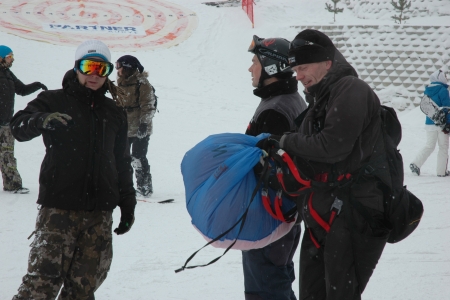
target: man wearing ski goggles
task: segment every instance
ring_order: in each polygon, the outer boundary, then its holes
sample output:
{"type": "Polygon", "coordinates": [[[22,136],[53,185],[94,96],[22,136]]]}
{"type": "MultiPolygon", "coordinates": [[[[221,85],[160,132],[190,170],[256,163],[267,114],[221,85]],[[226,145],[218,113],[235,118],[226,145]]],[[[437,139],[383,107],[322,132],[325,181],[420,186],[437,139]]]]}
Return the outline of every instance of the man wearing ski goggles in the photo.
{"type": "Polygon", "coordinates": [[[127,134],[128,129],[126,113],[117,104],[121,90],[108,78],[113,69],[110,50],[106,44],[98,40],[86,40],[76,48],[74,67],[66,72],[62,81],[62,88],[41,93],[10,120],[12,135],[19,141],[27,141],[42,135],[47,152],[42,165],[47,166],[65,166],[64,171],[58,173],[42,168],[40,175],[38,203],[40,205],[35,232],[35,238],[29,258],[28,271],[14,299],[56,299],[59,293],[68,299],[94,299],[96,292],[106,277],[112,261],[113,210],[119,205],[121,213],[120,222],[114,232],[119,235],[127,233],[133,225],[136,199],[132,176],[133,172],[127,134]],[[38,246],[45,242],[58,244],[59,249],[38,246]],[[53,284],[48,284],[50,277],[53,284]],[[46,259],[35,259],[40,256],[46,259]],[[107,91],[113,99],[106,95],[107,91]]]}

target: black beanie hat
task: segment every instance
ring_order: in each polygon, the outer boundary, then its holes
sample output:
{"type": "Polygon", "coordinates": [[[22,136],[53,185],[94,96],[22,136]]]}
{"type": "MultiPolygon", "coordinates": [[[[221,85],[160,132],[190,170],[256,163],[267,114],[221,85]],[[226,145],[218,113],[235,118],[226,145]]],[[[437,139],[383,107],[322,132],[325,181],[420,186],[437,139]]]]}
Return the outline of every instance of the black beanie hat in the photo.
{"type": "Polygon", "coordinates": [[[116,61],[122,64],[122,67],[130,69],[134,69],[133,70],[137,68],[141,74],[144,70],[144,68],[136,57],[130,55],[126,55],[121,57],[116,61]]]}
{"type": "Polygon", "coordinates": [[[291,67],[299,65],[320,62],[329,60],[333,61],[334,57],[335,50],[335,46],[328,36],[321,32],[317,30],[310,29],[306,29],[299,33],[290,44],[289,55],[289,63],[291,67]]]}

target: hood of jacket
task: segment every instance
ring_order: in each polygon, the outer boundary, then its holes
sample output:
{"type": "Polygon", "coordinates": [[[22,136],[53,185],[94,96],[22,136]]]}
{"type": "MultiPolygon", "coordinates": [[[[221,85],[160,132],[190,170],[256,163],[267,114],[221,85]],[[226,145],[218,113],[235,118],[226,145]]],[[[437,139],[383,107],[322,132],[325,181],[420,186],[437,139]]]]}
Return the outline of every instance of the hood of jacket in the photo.
{"type": "Polygon", "coordinates": [[[287,94],[291,94],[298,91],[298,81],[294,78],[296,77],[292,77],[288,79],[280,79],[277,81],[263,87],[254,89],[253,94],[254,92],[254,95],[259,97],[263,99],[280,95],[287,94]]]}
{"type": "Polygon", "coordinates": [[[125,86],[129,84],[133,84],[145,78],[146,80],[148,77],[148,73],[147,71],[143,71],[141,74],[137,69],[136,72],[131,75],[132,76],[127,77],[123,76],[119,76],[117,77],[117,81],[119,85],[125,86]]]}

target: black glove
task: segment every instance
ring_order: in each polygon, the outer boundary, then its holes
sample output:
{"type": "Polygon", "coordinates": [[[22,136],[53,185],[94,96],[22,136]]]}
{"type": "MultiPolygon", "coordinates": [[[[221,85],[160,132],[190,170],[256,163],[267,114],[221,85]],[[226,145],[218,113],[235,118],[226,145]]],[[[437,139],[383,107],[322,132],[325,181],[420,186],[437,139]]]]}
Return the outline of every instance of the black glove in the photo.
{"type": "Polygon", "coordinates": [[[59,127],[65,126],[69,126],[69,127],[74,125],[74,122],[72,121],[72,117],[66,114],[58,113],[60,112],[56,112],[48,115],[44,120],[42,124],[42,128],[45,129],[50,130],[54,130],[59,127]]]}
{"type": "Polygon", "coordinates": [[[280,147],[279,143],[282,136],[274,135],[270,135],[269,137],[261,140],[257,142],[256,147],[258,147],[267,152],[271,148],[275,148],[279,149],[280,147]]]}
{"type": "Polygon", "coordinates": [[[47,91],[48,89],[45,85],[39,82],[37,82],[36,85],[42,89],[42,90],[47,91]]]}
{"type": "Polygon", "coordinates": [[[121,213],[121,217],[119,225],[114,231],[117,235],[121,235],[127,233],[131,228],[134,222],[135,218],[133,213],[125,212],[122,211],[121,213]]]}
{"type": "Polygon", "coordinates": [[[446,134],[449,134],[450,132],[450,123],[446,124],[442,129],[442,132],[446,134]]]}
{"type": "Polygon", "coordinates": [[[147,132],[148,124],[146,123],[141,123],[139,126],[137,133],[137,137],[140,139],[144,138],[145,137],[148,135],[147,132]]]}

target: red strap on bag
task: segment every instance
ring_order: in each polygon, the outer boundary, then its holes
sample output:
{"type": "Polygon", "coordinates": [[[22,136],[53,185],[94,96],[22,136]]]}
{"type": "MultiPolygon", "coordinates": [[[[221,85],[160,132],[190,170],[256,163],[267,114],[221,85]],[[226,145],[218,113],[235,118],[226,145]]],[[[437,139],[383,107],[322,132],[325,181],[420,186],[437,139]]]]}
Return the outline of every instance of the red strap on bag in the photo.
{"type": "Polygon", "coordinates": [[[267,189],[263,189],[262,192],[262,199],[263,205],[265,209],[274,219],[287,223],[289,223],[295,220],[295,218],[290,218],[286,219],[281,209],[282,205],[282,192],[280,189],[277,193],[275,198],[274,205],[275,209],[272,209],[271,203],[270,200],[267,189]]]}

